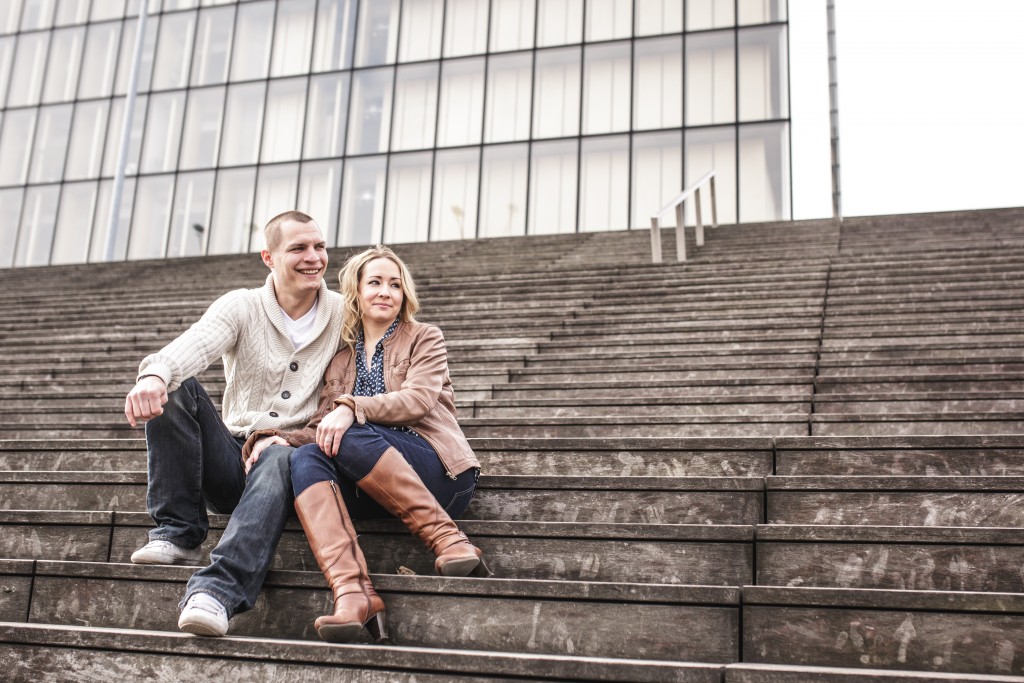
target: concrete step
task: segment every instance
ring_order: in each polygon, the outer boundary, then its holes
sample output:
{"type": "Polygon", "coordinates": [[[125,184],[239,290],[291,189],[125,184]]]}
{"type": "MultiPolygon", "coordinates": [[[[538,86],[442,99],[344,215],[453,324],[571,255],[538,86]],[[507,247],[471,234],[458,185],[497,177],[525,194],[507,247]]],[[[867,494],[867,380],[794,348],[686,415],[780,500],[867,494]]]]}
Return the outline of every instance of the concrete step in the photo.
{"type": "Polygon", "coordinates": [[[807,415],[777,413],[745,416],[739,415],[676,415],[669,417],[647,416],[640,421],[635,417],[550,417],[542,420],[538,418],[462,418],[459,422],[467,436],[481,438],[621,438],[644,437],[745,437],[799,436],[808,434],[807,415]]]}
{"type": "MultiPolygon", "coordinates": [[[[694,396],[689,398],[646,398],[626,396],[601,399],[597,398],[480,400],[474,401],[468,410],[462,413],[468,417],[489,418],[504,418],[533,417],[542,418],[624,416],[653,417],[666,417],[683,415],[728,416],[775,414],[792,414],[806,417],[811,411],[811,401],[780,396],[755,396],[741,398],[713,396],[707,397],[694,396]]],[[[0,418],[7,414],[5,410],[0,410],[0,418]]]]}
{"type": "Polygon", "coordinates": [[[1019,677],[1013,676],[969,674],[958,673],[952,674],[931,671],[923,672],[888,669],[857,669],[845,667],[823,667],[770,664],[738,663],[724,667],[724,683],[986,683],[1019,683],[1019,677]]]}
{"type": "MultiPolygon", "coordinates": [[[[475,496],[463,519],[503,521],[524,520],[583,523],[754,524],[763,519],[763,480],[746,477],[687,477],[492,475],[481,476],[475,496]]],[[[146,473],[127,471],[7,471],[0,473],[0,510],[105,510],[141,512],[146,509],[146,473]]]]}
{"type": "Polygon", "coordinates": [[[581,656],[383,645],[332,645],[326,643],[253,637],[197,638],[187,634],[129,628],[106,628],[19,623],[0,623],[0,664],[12,683],[38,680],[39,672],[66,672],[64,680],[146,680],[161,683],[177,683],[184,680],[208,680],[212,674],[247,680],[364,681],[403,683],[437,683],[487,680],[502,683],[525,680],[627,682],[659,683],[669,680],[685,683],[720,683],[722,665],[648,660],[631,660],[581,656]]]}
{"type": "MultiPolygon", "coordinates": [[[[370,577],[387,606],[390,643],[401,646],[718,663],[737,661],[739,654],[739,589],[734,587],[491,579],[457,579],[427,576],[376,574],[370,577]],[[682,628],[691,635],[681,641],[677,636],[682,628]]],[[[31,623],[176,631],[177,604],[193,568],[47,561],[35,561],[29,577],[24,575],[32,561],[0,561],[0,580],[17,586],[17,597],[31,597],[31,604],[10,604],[0,611],[3,621],[27,621],[31,623]]],[[[231,635],[314,640],[313,617],[325,613],[331,600],[321,573],[270,571],[256,608],[231,620],[231,635]]]]}
{"type": "Polygon", "coordinates": [[[757,585],[913,590],[976,591],[1024,593],[1024,577],[1019,569],[1024,565],[1024,528],[1002,528],[788,525],[787,525],[762,525],[757,528],[757,585]]]}
{"type": "Polygon", "coordinates": [[[810,424],[812,436],[931,435],[974,435],[997,434],[1024,434],[1024,413],[988,412],[924,413],[908,412],[898,413],[866,414],[816,413],[811,416],[810,424]]]}
{"type": "Polygon", "coordinates": [[[766,478],[767,523],[774,524],[865,525],[985,527],[1024,527],[1024,477],[1004,476],[812,476],[775,475],[766,478]]]}
{"type": "Polygon", "coordinates": [[[751,394],[810,397],[813,385],[813,375],[808,371],[792,371],[783,375],[679,380],[641,380],[599,381],[596,377],[588,381],[540,382],[494,385],[491,392],[494,398],[510,399],[550,397],[557,398],[601,398],[616,394],[637,397],[685,397],[693,395],[736,396],[746,396],[751,394]]]}
{"type": "Polygon", "coordinates": [[[779,587],[745,587],[743,594],[744,660],[754,663],[812,666],[885,668],[1017,676],[1024,673],[1024,665],[1016,655],[1024,645],[1024,595],[1013,593],[987,593],[779,587]]]}

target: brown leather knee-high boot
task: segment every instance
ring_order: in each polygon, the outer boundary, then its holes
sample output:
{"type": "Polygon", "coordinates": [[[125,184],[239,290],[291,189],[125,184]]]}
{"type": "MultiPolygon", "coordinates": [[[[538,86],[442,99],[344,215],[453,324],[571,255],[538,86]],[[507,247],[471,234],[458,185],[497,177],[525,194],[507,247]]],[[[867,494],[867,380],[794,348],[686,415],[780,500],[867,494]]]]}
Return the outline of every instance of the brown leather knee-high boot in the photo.
{"type": "Polygon", "coordinates": [[[334,598],[334,613],[316,618],[315,628],[322,639],[329,642],[348,642],[356,639],[364,626],[376,640],[387,637],[384,602],[375,591],[369,579],[365,559],[357,540],[357,536],[349,514],[335,482],[323,481],[308,487],[295,500],[294,506],[318,564],[328,582],[334,598]]]}
{"type": "Polygon", "coordinates": [[[405,459],[394,447],[386,450],[369,474],[357,482],[357,486],[368,494],[379,504],[402,521],[436,556],[435,567],[437,573],[446,576],[491,576],[490,571],[482,558],[482,551],[473,545],[445,511],[405,459]]]}

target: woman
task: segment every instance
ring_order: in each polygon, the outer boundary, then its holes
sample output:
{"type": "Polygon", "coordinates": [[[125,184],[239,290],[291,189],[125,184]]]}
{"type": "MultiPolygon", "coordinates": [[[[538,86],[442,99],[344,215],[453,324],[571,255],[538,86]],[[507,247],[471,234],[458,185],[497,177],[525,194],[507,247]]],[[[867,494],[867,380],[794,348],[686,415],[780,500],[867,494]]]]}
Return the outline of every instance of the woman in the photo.
{"type": "Polygon", "coordinates": [[[387,637],[384,603],[373,589],[351,519],[395,515],[436,554],[435,570],[443,576],[491,575],[478,550],[450,519],[466,510],[475,490],[480,465],[458,425],[443,336],[438,328],[414,321],[419,307],[413,282],[405,264],[389,247],[377,246],[350,258],[339,275],[344,304],[341,347],[328,367],[318,411],[303,430],[288,432],[265,430],[251,435],[246,446],[249,460],[254,462],[265,447],[275,443],[299,446],[290,459],[295,508],[318,563],[334,594],[334,613],[319,617],[314,624],[321,638],[334,643],[354,640],[365,627],[376,640],[387,637]]]}

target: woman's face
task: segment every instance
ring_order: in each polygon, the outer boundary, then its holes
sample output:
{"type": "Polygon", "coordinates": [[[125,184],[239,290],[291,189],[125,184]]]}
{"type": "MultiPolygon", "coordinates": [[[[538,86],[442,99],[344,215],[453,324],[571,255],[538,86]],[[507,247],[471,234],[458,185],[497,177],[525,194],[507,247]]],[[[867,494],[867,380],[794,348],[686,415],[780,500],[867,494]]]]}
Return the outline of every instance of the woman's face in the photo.
{"type": "Polygon", "coordinates": [[[382,257],[370,261],[363,267],[359,285],[359,299],[361,319],[364,324],[373,323],[378,325],[389,324],[399,315],[404,297],[399,267],[395,262],[387,258],[382,257]]]}

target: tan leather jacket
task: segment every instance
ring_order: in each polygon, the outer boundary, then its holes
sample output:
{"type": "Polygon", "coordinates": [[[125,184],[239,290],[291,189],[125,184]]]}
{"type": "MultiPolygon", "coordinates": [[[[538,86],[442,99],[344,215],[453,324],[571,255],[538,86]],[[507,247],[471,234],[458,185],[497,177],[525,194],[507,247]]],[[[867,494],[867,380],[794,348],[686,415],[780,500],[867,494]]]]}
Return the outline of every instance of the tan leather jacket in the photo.
{"type": "Polygon", "coordinates": [[[353,408],[358,424],[369,422],[386,426],[404,426],[412,429],[430,443],[439,456],[449,476],[454,477],[480,464],[457,422],[454,394],[448,371],[446,347],[440,329],[430,324],[401,322],[389,338],[384,341],[384,382],[387,393],[370,397],[352,396],[356,378],[355,354],[346,345],[338,351],[326,370],[318,409],[304,429],[292,431],[262,430],[251,434],[243,452],[243,458],[247,456],[257,439],[278,434],[294,447],[315,442],[316,427],[324,417],[343,402],[353,408]]]}

